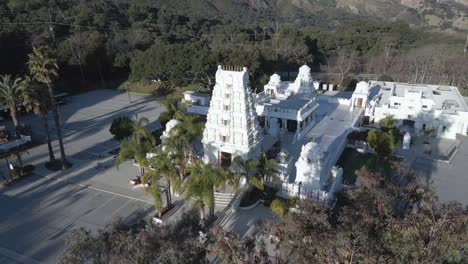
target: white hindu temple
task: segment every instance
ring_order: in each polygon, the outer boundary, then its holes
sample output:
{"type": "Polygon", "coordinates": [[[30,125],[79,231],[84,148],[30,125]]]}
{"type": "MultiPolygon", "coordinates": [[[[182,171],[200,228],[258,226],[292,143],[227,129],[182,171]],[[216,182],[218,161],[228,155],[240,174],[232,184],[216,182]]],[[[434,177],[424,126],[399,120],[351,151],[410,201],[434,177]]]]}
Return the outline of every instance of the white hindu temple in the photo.
{"type": "Polygon", "coordinates": [[[229,67],[218,66],[216,74],[216,83],[214,87],[206,124],[202,142],[204,145],[204,161],[219,164],[228,167],[235,156],[239,156],[246,160],[260,157],[262,138],[255,108],[254,98],[249,85],[249,77],[247,68],[229,67]]]}
{"type": "MultiPolygon", "coordinates": [[[[247,68],[218,66],[215,85],[207,113],[207,120],[202,142],[204,146],[204,161],[230,167],[232,159],[238,155],[246,160],[258,158],[262,152],[275,152],[278,162],[278,169],[283,180],[280,195],[322,200],[333,198],[335,192],[342,189],[343,170],[335,165],[347,144],[347,135],[358,127],[365,118],[369,122],[377,122],[388,115],[393,115],[399,124],[412,124],[418,132],[434,129],[440,137],[454,138],[456,134],[468,134],[468,106],[455,87],[449,87],[381,82],[359,82],[354,92],[326,91],[324,95],[317,95],[318,83],[311,78],[311,69],[306,65],[302,65],[295,81],[282,81],[280,75],[273,74],[261,93],[255,94],[251,92],[247,68]]],[[[199,98],[195,98],[193,93],[186,93],[186,101],[198,102],[197,105],[209,104],[199,98]]],[[[409,148],[407,135],[404,148],[409,148]]]]}

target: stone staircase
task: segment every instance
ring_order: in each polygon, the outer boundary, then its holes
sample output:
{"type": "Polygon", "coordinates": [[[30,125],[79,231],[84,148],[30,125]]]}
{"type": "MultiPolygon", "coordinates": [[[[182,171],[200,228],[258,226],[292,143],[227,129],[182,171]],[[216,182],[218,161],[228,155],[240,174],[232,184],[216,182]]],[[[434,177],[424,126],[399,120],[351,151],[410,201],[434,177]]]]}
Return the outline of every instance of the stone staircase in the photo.
{"type": "Polygon", "coordinates": [[[235,194],[235,193],[214,192],[215,200],[215,205],[218,206],[228,206],[233,198],[235,194]]]}

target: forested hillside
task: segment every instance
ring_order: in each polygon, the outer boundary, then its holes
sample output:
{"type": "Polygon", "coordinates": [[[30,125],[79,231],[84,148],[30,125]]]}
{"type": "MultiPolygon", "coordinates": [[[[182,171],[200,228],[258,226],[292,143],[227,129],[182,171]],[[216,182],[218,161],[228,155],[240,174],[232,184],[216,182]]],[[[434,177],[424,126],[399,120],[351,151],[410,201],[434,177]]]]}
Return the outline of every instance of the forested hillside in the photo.
{"type": "MultiPolygon", "coordinates": [[[[0,73],[22,74],[26,72],[25,62],[33,46],[46,45],[54,48],[60,65],[60,87],[77,90],[98,84],[104,86],[113,81],[129,79],[134,82],[148,82],[153,79],[159,79],[176,86],[198,83],[204,86],[212,84],[215,67],[219,63],[247,66],[252,74],[252,87],[261,90],[261,86],[274,71],[294,71],[302,64],[306,63],[312,66],[314,71],[325,71],[336,73],[338,83],[344,83],[357,73],[375,73],[383,77],[401,81],[451,84],[466,87],[467,62],[463,59],[464,37],[435,33],[411,27],[405,22],[380,22],[372,19],[358,20],[339,24],[333,29],[306,23],[293,23],[275,20],[276,14],[270,13],[278,9],[268,9],[269,1],[183,0],[170,1],[132,0],[75,1],[63,0],[48,1],[40,0],[11,0],[0,2],[1,23],[0,34],[0,73]],[[232,16],[238,10],[242,10],[237,19],[232,16]]],[[[283,13],[289,10],[294,13],[296,9],[284,1],[283,13]]],[[[317,1],[317,8],[333,8],[324,5],[325,1],[317,1]]],[[[319,19],[321,15],[309,15],[311,21],[319,19]]],[[[297,20],[301,20],[302,15],[297,15],[297,20]]],[[[338,9],[337,14],[345,9],[338,9]]]]}

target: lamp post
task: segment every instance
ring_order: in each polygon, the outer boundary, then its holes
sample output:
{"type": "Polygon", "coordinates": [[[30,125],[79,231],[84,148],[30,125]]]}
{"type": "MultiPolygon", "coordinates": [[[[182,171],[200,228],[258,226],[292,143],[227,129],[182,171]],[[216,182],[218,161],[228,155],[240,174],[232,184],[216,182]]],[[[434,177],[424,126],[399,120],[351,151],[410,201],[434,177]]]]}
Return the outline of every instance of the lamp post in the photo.
{"type": "Polygon", "coordinates": [[[128,82],[126,82],[125,85],[126,91],[128,98],[129,104],[131,104],[132,103],[128,89],[128,82]]]}

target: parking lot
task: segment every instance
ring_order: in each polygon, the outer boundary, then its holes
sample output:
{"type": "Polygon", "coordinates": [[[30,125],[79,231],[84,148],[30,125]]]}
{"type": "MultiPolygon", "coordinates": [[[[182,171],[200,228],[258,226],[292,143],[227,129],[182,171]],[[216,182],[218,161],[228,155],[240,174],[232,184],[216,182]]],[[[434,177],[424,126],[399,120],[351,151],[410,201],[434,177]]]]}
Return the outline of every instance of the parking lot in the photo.
{"type": "MultiPolygon", "coordinates": [[[[133,118],[146,117],[150,120],[150,129],[159,128],[158,116],[163,109],[155,98],[132,94],[130,104],[126,93],[110,90],[99,90],[67,98],[67,102],[60,106],[60,116],[63,127],[65,150],[68,158],[73,164],[72,169],[53,173],[44,168],[44,164],[48,159],[47,145],[43,144],[28,150],[28,154],[23,155],[24,164],[36,164],[35,175],[20,181],[8,188],[0,188],[0,263],[56,263],[57,257],[63,249],[65,239],[72,229],[83,227],[94,231],[117,217],[129,221],[140,216],[146,216],[154,211],[151,197],[144,194],[142,189],[133,189],[128,181],[137,175],[138,169],[129,162],[124,163],[117,169],[114,165],[115,155],[108,153],[120,144],[112,138],[108,130],[113,119],[120,116],[128,116],[133,118]]],[[[41,121],[37,116],[30,114],[20,117],[21,122],[33,125],[35,137],[40,140],[45,140],[45,135],[41,121]]],[[[52,132],[53,144],[56,158],[60,158],[58,143],[54,132],[52,132]]],[[[2,173],[7,173],[5,161],[0,161],[2,173]]],[[[49,122],[51,131],[55,130],[51,116],[49,122]]],[[[11,121],[1,121],[6,125],[11,127],[11,121]]]]}

